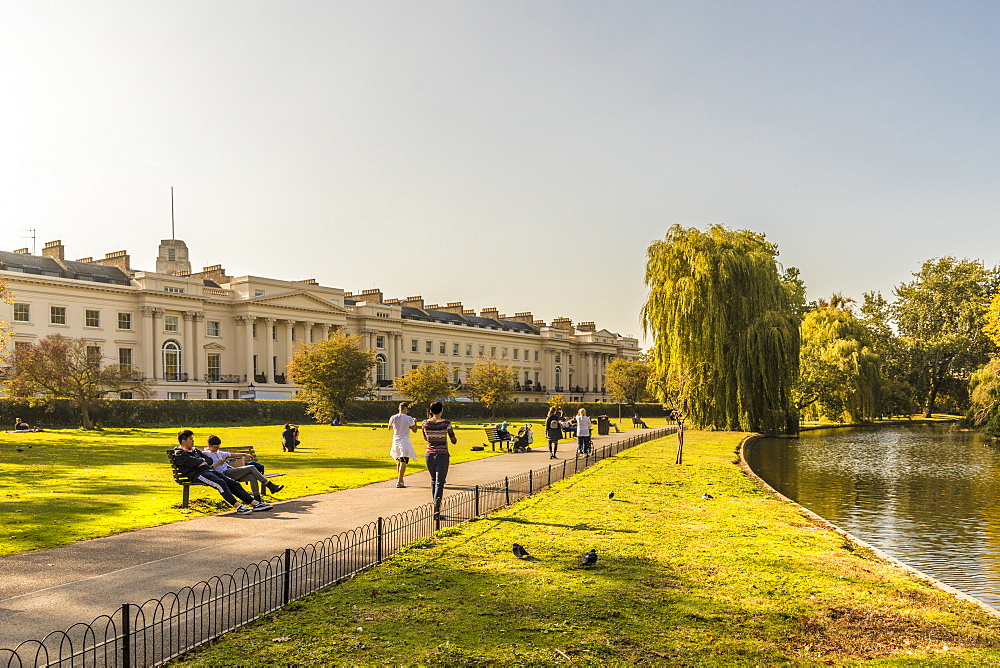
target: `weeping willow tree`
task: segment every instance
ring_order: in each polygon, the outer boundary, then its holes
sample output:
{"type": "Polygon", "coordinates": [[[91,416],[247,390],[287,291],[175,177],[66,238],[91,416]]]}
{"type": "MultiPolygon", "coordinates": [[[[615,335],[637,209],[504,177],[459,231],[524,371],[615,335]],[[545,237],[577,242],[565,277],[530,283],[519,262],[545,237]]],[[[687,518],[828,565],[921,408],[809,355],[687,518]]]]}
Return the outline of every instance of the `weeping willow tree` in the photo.
{"type": "Polygon", "coordinates": [[[799,324],[792,301],[801,294],[801,283],[792,269],[783,278],[776,263],[777,248],[758,233],[715,225],[704,231],[674,225],[663,240],[655,242],[648,247],[645,280],[650,292],[641,314],[644,330],[653,337],[654,386],[661,400],[697,428],[758,431],[770,434],[798,432],[798,416],[792,401],[792,389],[798,376],[799,324]]]}
{"type": "Polygon", "coordinates": [[[872,350],[871,334],[865,324],[855,317],[849,306],[849,301],[836,293],[828,303],[821,299],[819,306],[806,314],[801,326],[800,375],[794,393],[796,405],[806,419],[826,419],[843,422],[858,422],[873,419],[878,409],[881,386],[880,359],[872,350]]]}

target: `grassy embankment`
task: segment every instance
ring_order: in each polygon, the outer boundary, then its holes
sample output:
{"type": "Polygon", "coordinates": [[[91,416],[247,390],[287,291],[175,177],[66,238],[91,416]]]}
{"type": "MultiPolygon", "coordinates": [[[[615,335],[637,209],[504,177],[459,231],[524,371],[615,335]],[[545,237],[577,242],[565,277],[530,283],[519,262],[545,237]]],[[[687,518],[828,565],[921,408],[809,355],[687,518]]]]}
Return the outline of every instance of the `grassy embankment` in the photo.
{"type": "Polygon", "coordinates": [[[734,451],[743,434],[688,432],[684,466],[673,466],[676,439],[671,437],[629,450],[506,510],[419,541],[383,565],[341,585],[298,602],[181,661],[186,666],[224,666],[248,662],[283,665],[554,665],[568,662],[591,665],[650,664],[700,666],[871,664],[878,665],[1000,665],[1000,622],[973,605],[936,590],[810,520],[790,504],[774,498],[734,465],[734,451]],[[601,555],[594,569],[580,568],[580,557],[592,547],[601,555]],[[532,555],[518,561],[509,550],[518,541],[532,555]]]}
{"type": "MultiPolygon", "coordinates": [[[[0,470],[5,480],[0,494],[0,555],[19,553],[191,518],[230,508],[213,490],[193,486],[190,510],[179,509],[182,488],[175,483],[164,451],[176,445],[176,429],[110,429],[91,432],[71,429],[28,434],[0,433],[0,470]]],[[[193,428],[199,448],[213,432],[221,437],[224,445],[253,445],[268,471],[288,473],[278,481],[287,485],[278,498],[287,499],[365,485],[395,477],[395,464],[388,458],[390,435],[379,423],[338,427],[306,424],[300,428],[302,445],[293,453],[280,452],[280,426],[193,428]]],[[[494,455],[492,451],[473,452],[467,447],[483,443],[483,432],[478,422],[455,422],[459,445],[453,449],[452,462],[457,463],[494,455]]],[[[407,473],[423,471],[421,459],[410,463],[407,473]]],[[[536,443],[544,441],[535,419],[536,443]]],[[[418,452],[422,452],[417,434],[413,435],[418,452]]],[[[649,421],[651,426],[665,423],[661,419],[649,421]]]]}

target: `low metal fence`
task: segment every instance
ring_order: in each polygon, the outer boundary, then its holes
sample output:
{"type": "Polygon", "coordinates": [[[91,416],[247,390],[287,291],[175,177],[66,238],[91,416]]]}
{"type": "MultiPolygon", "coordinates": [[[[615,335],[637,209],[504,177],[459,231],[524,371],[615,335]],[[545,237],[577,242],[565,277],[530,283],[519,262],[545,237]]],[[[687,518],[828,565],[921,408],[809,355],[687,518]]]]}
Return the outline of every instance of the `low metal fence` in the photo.
{"type": "Polygon", "coordinates": [[[0,649],[0,668],[55,667],[66,668],[159,666],[188,651],[243,626],[302,597],[341,582],[381,562],[415,539],[427,537],[443,527],[453,526],[504,507],[626,449],[675,432],[677,427],[664,427],[597,447],[589,454],[482,485],[445,497],[438,516],[430,503],[367,524],[247,566],[139,604],[124,603],[115,613],[100,616],[89,623],[77,623],[65,631],[52,632],[42,639],[22,642],[12,649],[0,649]]]}

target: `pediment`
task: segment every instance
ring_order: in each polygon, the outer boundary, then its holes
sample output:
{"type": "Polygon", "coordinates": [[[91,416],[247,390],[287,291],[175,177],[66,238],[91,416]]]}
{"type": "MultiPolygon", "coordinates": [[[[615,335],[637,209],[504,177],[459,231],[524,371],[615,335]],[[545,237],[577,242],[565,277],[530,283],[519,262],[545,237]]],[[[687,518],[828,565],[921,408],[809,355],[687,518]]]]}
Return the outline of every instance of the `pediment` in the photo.
{"type": "Polygon", "coordinates": [[[252,298],[247,303],[290,309],[297,309],[315,311],[320,310],[344,315],[348,315],[349,311],[343,307],[321,298],[305,290],[283,293],[252,298]]]}
{"type": "Polygon", "coordinates": [[[216,342],[211,342],[203,346],[205,350],[225,350],[225,346],[222,345],[216,342]]]}

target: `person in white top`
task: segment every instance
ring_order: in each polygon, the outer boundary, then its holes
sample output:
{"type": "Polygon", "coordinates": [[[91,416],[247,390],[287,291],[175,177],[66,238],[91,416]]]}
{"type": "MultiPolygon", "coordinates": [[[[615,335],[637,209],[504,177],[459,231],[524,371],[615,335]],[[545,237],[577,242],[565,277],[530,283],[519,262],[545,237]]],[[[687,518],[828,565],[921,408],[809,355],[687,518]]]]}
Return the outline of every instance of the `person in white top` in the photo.
{"type": "Polygon", "coordinates": [[[408,415],[408,403],[399,403],[399,412],[391,417],[388,424],[388,428],[394,430],[390,455],[397,462],[397,488],[406,488],[403,480],[408,461],[417,457],[414,447],[410,441],[410,432],[415,432],[419,429],[414,418],[408,415]]]}
{"type": "Polygon", "coordinates": [[[588,417],[584,408],[580,408],[577,415],[574,419],[578,443],[578,454],[589,454],[591,447],[591,434],[592,420],[588,417]]]}

